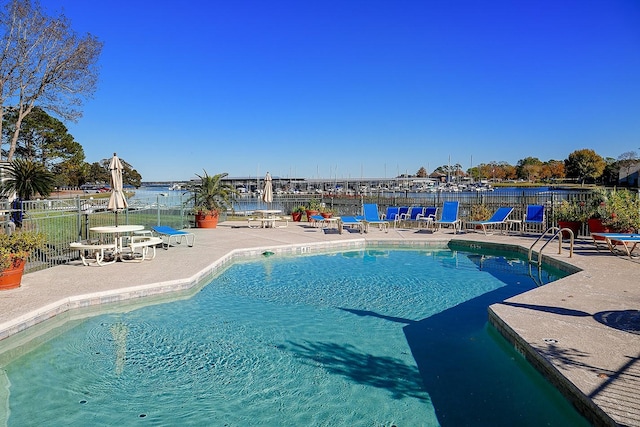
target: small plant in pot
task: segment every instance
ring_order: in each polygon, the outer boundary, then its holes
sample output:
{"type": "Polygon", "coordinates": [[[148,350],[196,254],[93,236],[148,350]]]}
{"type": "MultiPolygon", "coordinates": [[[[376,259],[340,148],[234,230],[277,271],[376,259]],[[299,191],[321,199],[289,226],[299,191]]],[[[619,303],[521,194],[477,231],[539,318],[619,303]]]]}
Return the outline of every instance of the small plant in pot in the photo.
{"type": "Polygon", "coordinates": [[[302,218],[302,215],[304,215],[306,211],[306,207],[301,205],[294,208],[291,213],[293,221],[296,222],[300,222],[302,218]]]}
{"type": "Polygon", "coordinates": [[[317,215],[320,213],[320,202],[316,199],[310,199],[308,203],[307,204],[306,212],[307,220],[309,223],[311,220],[310,216],[317,215]]]}
{"type": "Polygon", "coordinates": [[[320,215],[324,218],[330,218],[337,212],[333,209],[326,206],[320,209],[320,215]]]}
{"type": "MultiPolygon", "coordinates": [[[[573,233],[574,237],[577,237],[583,222],[588,218],[589,213],[586,205],[584,202],[564,200],[557,206],[553,209],[553,219],[562,230],[563,228],[570,229],[573,233]]],[[[569,237],[569,232],[563,231],[562,236],[566,238],[569,237]]]]}
{"type": "Polygon", "coordinates": [[[192,194],[188,201],[193,203],[194,207],[193,209],[196,219],[196,226],[199,228],[216,228],[219,218],[220,212],[233,209],[233,202],[239,193],[233,186],[222,181],[228,174],[222,173],[211,176],[205,170],[203,175],[197,175],[200,181],[192,187],[192,194]]]}
{"type": "Polygon", "coordinates": [[[43,233],[28,231],[19,231],[11,234],[0,234],[0,290],[12,289],[20,286],[25,264],[28,257],[32,251],[43,247],[45,242],[45,237],[43,233]]]}

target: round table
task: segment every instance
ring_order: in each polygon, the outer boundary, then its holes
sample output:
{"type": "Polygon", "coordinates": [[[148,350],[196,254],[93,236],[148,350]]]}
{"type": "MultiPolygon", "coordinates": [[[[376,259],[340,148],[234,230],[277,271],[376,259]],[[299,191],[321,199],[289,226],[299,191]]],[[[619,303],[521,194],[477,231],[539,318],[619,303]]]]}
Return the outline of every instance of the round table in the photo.
{"type": "Polygon", "coordinates": [[[117,226],[101,226],[91,227],[90,231],[100,234],[115,234],[116,255],[118,255],[122,252],[123,246],[121,233],[129,233],[143,230],[145,226],[139,225],[121,225],[117,226]]]}

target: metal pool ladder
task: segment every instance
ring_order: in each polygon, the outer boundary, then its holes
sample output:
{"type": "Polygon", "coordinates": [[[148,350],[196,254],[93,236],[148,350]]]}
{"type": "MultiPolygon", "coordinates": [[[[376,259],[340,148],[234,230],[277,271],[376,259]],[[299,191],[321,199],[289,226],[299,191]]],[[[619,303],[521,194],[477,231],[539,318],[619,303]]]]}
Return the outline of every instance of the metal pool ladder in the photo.
{"type": "Polygon", "coordinates": [[[542,263],[542,252],[547,245],[557,237],[559,242],[558,249],[558,254],[562,254],[562,232],[565,231],[569,233],[569,257],[571,258],[573,254],[574,240],[574,232],[568,228],[559,228],[551,225],[531,246],[528,252],[528,259],[529,263],[533,263],[533,250],[537,243],[541,241],[546,236],[551,235],[544,243],[537,254],[538,258],[535,262],[540,268],[542,263]]]}

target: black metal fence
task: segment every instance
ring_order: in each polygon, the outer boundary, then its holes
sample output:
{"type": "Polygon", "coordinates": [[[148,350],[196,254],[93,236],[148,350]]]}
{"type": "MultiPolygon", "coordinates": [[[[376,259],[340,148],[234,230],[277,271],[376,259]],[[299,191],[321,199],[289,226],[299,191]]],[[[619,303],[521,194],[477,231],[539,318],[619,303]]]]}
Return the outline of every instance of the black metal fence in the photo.
{"type": "MultiPolygon", "coordinates": [[[[56,199],[22,202],[20,209],[24,214],[19,225],[26,230],[38,230],[46,235],[47,243],[45,248],[31,255],[26,267],[27,272],[50,267],[77,258],[77,252],[69,250],[69,244],[74,241],[97,238],[89,229],[96,226],[120,224],[138,224],[148,228],[154,225],[169,225],[177,229],[193,227],[192,207],[185,204],[189,194],[169,192],[129,200],[129,209],[116,215],[107,210],[108,198],[97,198],[93,199],[79,198],[56,199]]],[[[514,207],[510,219],[523,219],[527,205],[545,205],[545,222],[530,231],[541,232],[553,224],[554,210],[564,200],[589,203],[595,195],[593,191],[567,190],[537,191],[526,189],[508,191],[415,193],[403,192],[354,195],[308,194],[278,194],[268,208],[283,210],[283,214],[288,214],[298,206],[307,205],[312,201],[337,215],[360,215],[363,203],[377,203],[381,214],[390,206],[434,206],[440,209],[445,201],[456,200],[460,202],[459,216],[463,221],[468,220],[473,205],[484,204],[491,212],[502,206],[514,207]]],[[[234,205],[234,211],[222,215],[222,221],[233,215],[249,215],[255,210],[267,207],[258,197],[246,195],[239,198],[234,205]]],[[[5,232],[9,230],[15,210],[8,202],[0,203],[0,225],[5,232]]],[[[589,233],[584,224],[580,234],[585,235],[589,233]]]]}

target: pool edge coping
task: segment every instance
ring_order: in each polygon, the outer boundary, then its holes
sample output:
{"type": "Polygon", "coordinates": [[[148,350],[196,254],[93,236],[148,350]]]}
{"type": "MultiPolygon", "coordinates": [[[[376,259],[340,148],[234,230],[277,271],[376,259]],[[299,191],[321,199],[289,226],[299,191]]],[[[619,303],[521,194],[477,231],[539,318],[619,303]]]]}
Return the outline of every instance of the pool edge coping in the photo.
{"type": "MultiPolygon", "coordinates": [[[[271,245],[265,245],[256,247],[231,249],[194,274],[185,278],[71,296],[59,300],[0,324],[0,342],[19,333],[53,319],[61,315],[92,308],[169,295],[192,290],[205,285],[235,262],[243,260],[257,259],[267,251],[279,255],[307,255],[340,250],[386,247],[406,249],[416,249],[433,247],[446,248],[452,240],[459,246],[475,249],[513,251],[526,255],[529,250],[520,244],[457,239],[455,237],[444,236],[436,240],[356,239],[345,241],[333,241],[271,245]]],[[[618,425],[602,409],[556,369],[552,363],[546,359],[531,346],[488,306],[488,321],[524,358],[571,402],[577,410],[591,422],[598,421],[607,425],[618,425]]],[[[544,254],[542,262],[577,273],[583,270],[573,264],[544,254]]],[[[11,352],[11,347],[2,352],[11,352]]]]}

